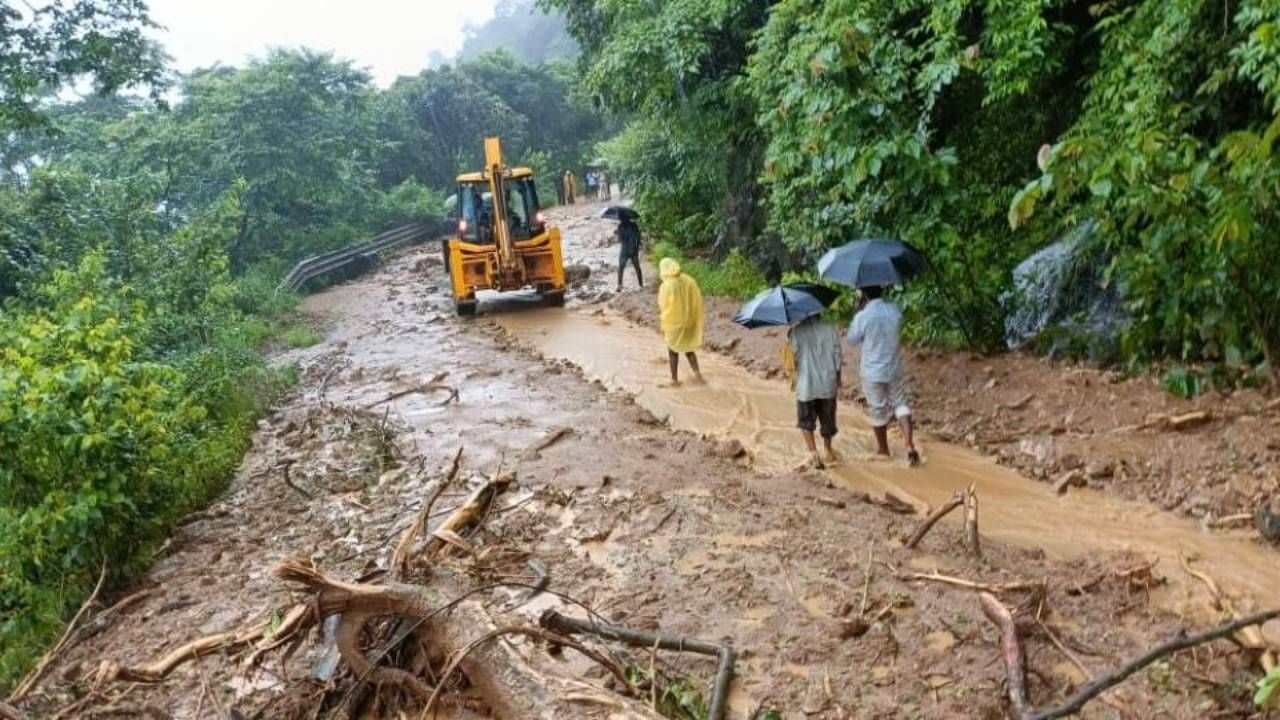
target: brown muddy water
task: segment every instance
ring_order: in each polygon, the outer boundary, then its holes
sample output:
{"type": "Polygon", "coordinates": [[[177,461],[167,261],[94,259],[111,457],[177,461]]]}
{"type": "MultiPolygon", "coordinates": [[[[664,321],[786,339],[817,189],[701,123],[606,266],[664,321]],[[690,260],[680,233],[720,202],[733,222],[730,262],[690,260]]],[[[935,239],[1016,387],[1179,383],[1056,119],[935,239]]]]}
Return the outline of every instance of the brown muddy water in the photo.
{"type": "MultiPolygon", "coordinates": [[[[1073,558],[1096,552],[1131,551],[1159,561],[1158,568],[1171,582],[1153,598],[1175,612],[1199,615],[1204,609],[1204,590],[1182,572],[1179,556],[1188,557],[1217,580],[1227,594],[1246,600],[1245,607],[1273,603],[1280,597],[1280,555],[1253,542],[1247,534],[1209,533],[1190,521],[1147,505],[1115,498],[1096,491],[1075,489],[1060,498],[1046,484],[1034,482],[969,450],[926,438],[919,443],[926,463],[913,469],[901,462],[878,460],[869,454],[874,441],[861,409],[846,404],[839,413],[840,432],[835,445],[844,462],[827,472],[832,481],[854,489],[876,493],[887,491],[921,506],[942,504],[955,491],[975,483],[979,497],[982,534],[1001,542],[1042,549],[1052,557],[1073,558]]],[[[641,405],[675,429],[740,441],[752,454],[757,468],[784,475],[804,461],[806,454],[794,423],[794,400],[784,382],[761,378],[716,353],[698,354],[707,385],[664,389],[658,385],[667,380],[666,351],[659,336],[612,313],[534,309],[524,302],[503,299],[490,317],[516,340],[550,359],[565,359],[611,389],[629,392],[641,405]]],[[[1266,627],[1269,640],[1280,640],[1280,622],[1266,627]]],[[[689,371],[682,358],[682,377],[689,371]]]]}

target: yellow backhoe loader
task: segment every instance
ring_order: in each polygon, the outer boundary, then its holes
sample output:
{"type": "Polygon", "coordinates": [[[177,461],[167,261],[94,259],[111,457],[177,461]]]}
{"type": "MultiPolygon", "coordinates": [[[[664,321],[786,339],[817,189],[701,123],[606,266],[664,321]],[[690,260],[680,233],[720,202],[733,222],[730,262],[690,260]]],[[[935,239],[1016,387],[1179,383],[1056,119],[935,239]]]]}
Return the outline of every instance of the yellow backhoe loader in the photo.
{"type": "Polygon", "coordinates": [[[444,251],[456,309],[459,316],[476,313],[476,291],[489,289],[502,292],[534,288],[548,305],[564,305],[565,282],[559,229],[547,226],[539,205],[532,170],[524,167],[508,167],[503,160],[499,138],[485,138],[485,170],[457,176],[456,215],[456,233],[445,241],[444,251]]]}

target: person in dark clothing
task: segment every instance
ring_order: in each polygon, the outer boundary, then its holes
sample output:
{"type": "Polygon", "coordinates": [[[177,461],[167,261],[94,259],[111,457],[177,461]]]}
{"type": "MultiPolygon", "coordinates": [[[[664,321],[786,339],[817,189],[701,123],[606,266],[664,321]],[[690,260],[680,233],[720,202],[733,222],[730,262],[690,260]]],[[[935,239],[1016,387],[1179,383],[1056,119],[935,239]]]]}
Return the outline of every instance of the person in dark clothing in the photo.
{"type": "Polygon", "coordinates": [[[643,280],[639,255],[641,243],[641,234],[637,224],[631,218],[624,218],[619,224],[617,234],[620,244],[620,250],[618,272],[618,284],[617,289],[620,293],[623,288],[623,278],[626,265],[630,262],[634,268],[639,286],[643,288],[643,280]]]}

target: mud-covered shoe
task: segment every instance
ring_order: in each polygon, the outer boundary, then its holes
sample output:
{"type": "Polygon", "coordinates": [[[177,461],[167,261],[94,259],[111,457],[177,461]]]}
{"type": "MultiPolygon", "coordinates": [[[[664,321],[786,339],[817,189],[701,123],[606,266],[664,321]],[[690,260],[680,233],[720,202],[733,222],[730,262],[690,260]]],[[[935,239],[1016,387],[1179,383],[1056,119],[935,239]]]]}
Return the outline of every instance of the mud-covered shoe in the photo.
{"type": "Polygon", "coordinates": [[[826,466],[821,456],[816,452],[811,454],[808,464],[809,468],[817,470],[824,470],[826,466]]]}
{"type": "Polygon", "coordinates": [[[839,463],[841,459],[840,455],[835,450],[828,450],[824,453],[823,460],[827,465],[835,465],[839,463]]]}
{"type": "Polygon", "coordinates": [[[910,450],[907,455],[907,458],[909,466],[914,467],[921,465],[921,459],[917,450],[910,450]]]}

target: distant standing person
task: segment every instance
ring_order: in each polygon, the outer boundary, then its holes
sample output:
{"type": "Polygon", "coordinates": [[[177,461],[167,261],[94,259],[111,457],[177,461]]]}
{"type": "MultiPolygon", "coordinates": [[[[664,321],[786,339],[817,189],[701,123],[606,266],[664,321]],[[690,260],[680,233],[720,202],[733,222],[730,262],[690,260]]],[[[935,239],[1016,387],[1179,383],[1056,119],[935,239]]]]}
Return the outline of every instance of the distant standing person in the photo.
{"type": "Polygon", "coordinates": [[[566,169],[563,176],[563,184],[567,202],[570,205],[575,204],[576,184],[573,171],[566,169]]]}
{"type": "Polygon", "coordinates": [[[699,384],[703,382],[695,352],[701,347],[703,332],[703,300],[699,286],[693,278],[682,272],[679,263],[672,258],[663,258],[659,264],[660,275],[662,280],[658,295],[661,327],[667,347],[672,387],[679,386],[678,367],[680,354],[684,354],[694,374],[694,381],[699,384]]]}
{"type": "Polygon", "coordinates": [[[902,312],[895,304],[883,299],[883,287],[862,287],[863,299],[847,334],[850,344],[861,345],[861,381],[870,419],[877,442],[877,452],[884,457],[890,455],[887,437],[888,426],[895,417],[900,425],[908,452],[908,460],[911,465],[918,465],[921,459],[913,441],[913,425],[904,368],[900,353],[900,337],[902,312]]]}
{"type": "Polygon", "coordinates": [[[557,196],[557,205],[566,205],[564,181],[563,175],[557,175],[555,178],[555,188],[557,196]]]}
{"type": "Polygon", "coordinates": [[[603,200],[608,201],[612,199],[612,195],[611,190],[609,174],[605,169],[600,172],[600,184],[603,200]]]}
{"type": "Polygon", "coordinates": [[[585,176],[587,191],[587,198],[593,201],[597,199],[597,188],[598,176],[595,171],[588,171],[585,176]]]}
{"type": "Polygon", "coordinates": [[[837,432],[837,395],[841,383],[842,357],[838,333],[834,327],[815,314],[788,331],[788,343],[795,362],[795,388],[798,425],[810,454],[812,467],[820,469],[838,460],[831,443],[837,432]],[[820,457],[815,438],[815,430],[820,429],[824,452],[820,457]]]}
{"type": "Polygon", "coordinates": [[[624,216],[620,221],[617,231],[617,235],[620,245],[617,292],[622,292],[623,286],[624,270],[628,263],[633,265],[638,284],[643,289],[643,280],[640,260],[641,234],[640,230],[634,219],[629,216],[624,216]]]}

